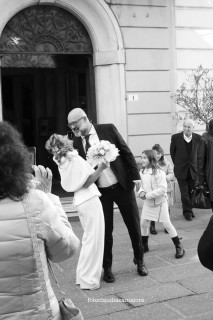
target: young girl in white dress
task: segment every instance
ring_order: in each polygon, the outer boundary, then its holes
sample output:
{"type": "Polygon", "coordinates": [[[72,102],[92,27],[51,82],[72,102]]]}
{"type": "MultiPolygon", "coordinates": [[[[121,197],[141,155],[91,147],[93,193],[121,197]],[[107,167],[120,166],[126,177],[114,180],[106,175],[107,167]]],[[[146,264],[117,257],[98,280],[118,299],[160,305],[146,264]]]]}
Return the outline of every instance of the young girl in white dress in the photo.
{"type": "Polygon", "coordinates": [[[105,226],[102,205],[99,199],[100,195],[101,195],[97,187],[94,183],[104,169],[108,167],[108,163],[101,163],[95,171],[83,158],[79,156],[77,150],[73,150],[73,142],[66,136],[55,134],[53,134],[46,143],[45,148],[54,155],[53,160],[57,163],[61,178],[61,184],[64,190],[68,192],[74,192],[74,205],[78,211],[80,221],[84,230],[82,241],[82,246],[76,272],[76,284],[80,285],[80,289],[85,289],[94,290],[99,288],[102,269],[104,246],[104,240],[105,226]]]}
{"type": "Polygon", "coordinates": [[[144,248],[144,252],[149,252],[148,242],[148,238],[150,221],[157,221],[162,222],[164,227],[168,232],[175,246],[176,250],[175,258],[182,258],[185,252],[181,244],[175,228],[171,223],[168,209],[167,194],[167,187],[166,174],[158,165],[156,154],[154,150],[146,150],[142,152],[142,167],[144,167],[140,170],[141,182],[141,187],[138,192],[138,195],[144,200],[144,204],[142,209],[141,222],[141,227],[142,241],[144,248]]]}
{"type": "MultiPolygon", "coordinates": [[[[164,152],[162,148],[159,144],[155,144],[152,148],[156,153],[156,157],[158,162],[159,167],[164,171],[166,175],[167,185],[167,196],[169,212],[170,214],[170,207],[173,203],[173,186],[172,182],[175,179],[174,174],[173,168],[171,164],[164,156],[164,152]]],[[[157,233],[156,229],[155,228],[155,221],[151,221],[150,224],[150,233],[156,235],[157,233]]],[[[165,233],[168,233],[166,229],[164,229],[165,233]]]]}

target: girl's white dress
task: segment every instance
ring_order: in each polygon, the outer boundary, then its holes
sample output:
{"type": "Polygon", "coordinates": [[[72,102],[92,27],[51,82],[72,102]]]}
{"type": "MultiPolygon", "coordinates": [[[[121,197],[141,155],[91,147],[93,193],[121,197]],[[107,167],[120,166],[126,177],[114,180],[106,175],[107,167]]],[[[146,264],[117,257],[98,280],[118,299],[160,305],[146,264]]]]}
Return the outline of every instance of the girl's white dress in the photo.
{"type": "Polygon", "coordinates": [[[67,157],[61,159],[62,164],[58,166],[61,177],[61,184],[64,190],[68,192],[74,192],[74,206],[77,208],[79,216],[84,232],[82,240],[82,246],[77,267],[76,276],[76,284],[80,285],[81,289],[93,289],[99,286],[101,276],[103,259],[105,226],[102,205],[99,199],[100,195],[101,195],[97,187],[94,183],[87,188],[82,187],[88,178],[94,171],[94,170],[83,158],[79,156],[76,150],[68,153],[67,157]]]}
{"type": "Polygon", "coordinates": [[[170,222],[168,207],[167,196],[167,186],[166,175],[164,171],[160,169],[154,175],[151,168],[148,169],[140,170],[140,174],[142,182],[141,188],[139,189],[138,193],[139,195],[142,191],[146,191],[146,198],[143,205],[141,218],[147,220],[163,222],[170,222]]]}

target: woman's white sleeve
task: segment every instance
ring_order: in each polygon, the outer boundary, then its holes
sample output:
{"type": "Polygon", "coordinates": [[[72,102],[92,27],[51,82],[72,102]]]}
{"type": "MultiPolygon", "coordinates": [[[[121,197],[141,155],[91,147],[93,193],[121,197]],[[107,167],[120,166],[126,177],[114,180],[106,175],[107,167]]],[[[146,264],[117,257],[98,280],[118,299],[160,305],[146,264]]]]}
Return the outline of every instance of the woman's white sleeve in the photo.
{"type": "Polygon", "coordinates": [[[63,189],[68,192],[74,192],[78,190],[83,187],[88,178],[94,171],[94,170],[83,158],[79,156],[75,156],[70,160],[66,160],[66,162],[59,166],[59,170],[61,178],[61,184],[63,189]]]}
{"type": "Polygon", "coordinates": [[[41,191],[42,197],[41,216],[44,232],[45,245],[47,256],[51,261],[56,262],[64,261],[72,256],[80,246],[80,242],[78,238],[73,231],[71,225],[68,220],[66,214],[63,209],[60,201],[58,197],[52,194],[45,194],[41,191]]]}

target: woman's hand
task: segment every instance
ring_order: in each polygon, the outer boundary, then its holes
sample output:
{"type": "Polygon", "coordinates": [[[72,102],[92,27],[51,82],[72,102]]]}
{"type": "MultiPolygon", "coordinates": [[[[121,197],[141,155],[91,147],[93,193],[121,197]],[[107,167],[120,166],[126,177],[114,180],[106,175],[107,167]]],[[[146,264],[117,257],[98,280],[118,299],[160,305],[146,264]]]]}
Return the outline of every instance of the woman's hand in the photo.
{"type": "Polygon", "coordinates": [[[102,161],[99,165],[98,167],[102,170],[106,169],[106,168],[110,167],[110,163],[105,161],[102,161]]]}
{"type": "Polygon", "coordinates": [[[37,182],[39,182],[36,187],[37,189],[41,190],[46,193],[51,193],[52,185],[52,171],[48,168],[44,168],[43,166],[39,165],[38,166],[34,165],[31,167],[33,168],[35,173],[35,178],[33,179],[37,182]]]}
{"type": "Polygon", "coordinates": [[[103,170],[110,166],[109,162],[103,161],[98,165],[98,166],[96,170],[90,175],[84,184],[83,187],[87,188],[98,179],[103,170]]]}

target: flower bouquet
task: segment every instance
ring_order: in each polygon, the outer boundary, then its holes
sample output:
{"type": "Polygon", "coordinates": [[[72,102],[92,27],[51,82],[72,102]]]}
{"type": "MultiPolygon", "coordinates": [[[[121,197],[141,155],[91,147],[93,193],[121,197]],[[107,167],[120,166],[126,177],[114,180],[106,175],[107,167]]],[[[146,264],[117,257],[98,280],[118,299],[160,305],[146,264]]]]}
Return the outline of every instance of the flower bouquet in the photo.
{"type": "Polygon", "coordinates": [[[99,143],[95,144],[88,149],[86,157],[89,164],[93,167],[95,167],[101,163],[102,161],[111,162],[115,160],[119,154],[119,152],[118,147],[117,149],[113,143],[112,145],[109,141],[103,140],[102,139],[99,143]]]}

